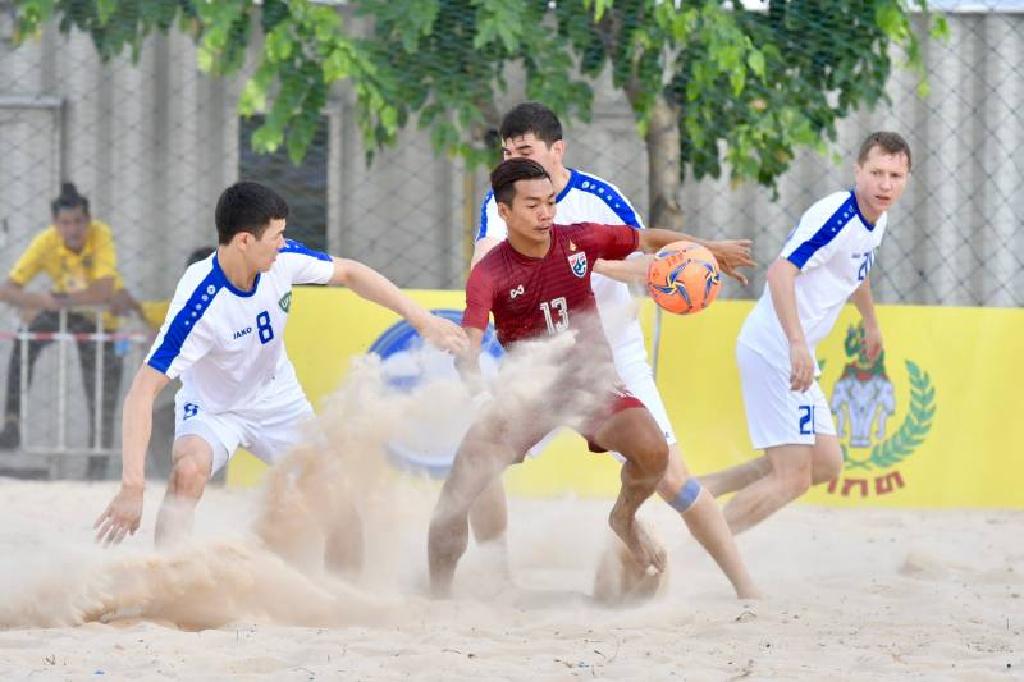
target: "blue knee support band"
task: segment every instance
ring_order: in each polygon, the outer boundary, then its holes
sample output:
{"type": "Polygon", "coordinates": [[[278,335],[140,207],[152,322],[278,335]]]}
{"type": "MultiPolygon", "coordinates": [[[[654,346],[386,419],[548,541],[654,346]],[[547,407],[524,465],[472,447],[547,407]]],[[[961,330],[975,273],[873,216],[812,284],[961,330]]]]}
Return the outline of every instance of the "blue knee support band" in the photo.
{"type": "Polygon", "coordinates": [[[681,513],[685,513],[696,501],[703,487],[696,478],[689,478],[681,488],[679,492],[668,504],[681,513]]]}

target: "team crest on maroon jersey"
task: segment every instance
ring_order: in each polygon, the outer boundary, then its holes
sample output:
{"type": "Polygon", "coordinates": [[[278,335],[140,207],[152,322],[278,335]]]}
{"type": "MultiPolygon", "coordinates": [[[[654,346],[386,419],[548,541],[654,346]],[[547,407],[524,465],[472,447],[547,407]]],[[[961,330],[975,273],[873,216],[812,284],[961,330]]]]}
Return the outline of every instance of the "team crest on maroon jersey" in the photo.
{"type": "Polygon", "coordinates": [[[585,252],[579,252],[568,256],[567,259],[571,270],[574,275],[580,278],[586,277],[587,271],[587,257],[585,252]]]}

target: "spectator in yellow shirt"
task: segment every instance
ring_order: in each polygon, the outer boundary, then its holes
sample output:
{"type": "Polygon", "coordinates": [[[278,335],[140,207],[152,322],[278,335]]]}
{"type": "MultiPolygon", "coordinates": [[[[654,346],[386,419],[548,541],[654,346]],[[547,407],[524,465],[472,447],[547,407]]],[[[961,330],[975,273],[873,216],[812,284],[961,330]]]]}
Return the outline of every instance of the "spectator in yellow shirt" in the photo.
{"type": "MultiPolygon", "coordinates": [[[[37,235],[14,265],[6,281],[0,287],[0,300],[19,308],[30,332],[54,332],[59,330],[59,310],[67,309],[67,331],[71,333],[90,334],[98,332],[96,314],[81,307],[108,307],[121,283],[116,268],[116,254],[110,227],[90,216],[88,199],[80,194],[72,183],[63,183],[60,195],[51,204],[54,223],[37,235]],[[52,283],[50,292],[29,292],[23,287],[41,272],[48,275],[52,283]]],[[[100,445],[106,448],[112,447],[114,415],[122,377],[122,358],[115,353],[114,344],[109,340],[103,343],[103,402],[100,445]]],[[[17,448],[20,444],[19,416],[22,349],[20,341],[16,341],[9,362],[3,430],[0,434],[0,448],[17,448]]],[[[96,340],[78,340],[78,355],[89,412],[90,448],[95,444],[95,390],[96,340]]],[[[30,383],[36,360],[43,348],[52,341],[43,339],[28,341],[28,374],[30,383]]],[[[92,457],[89,463],[89,478],[99,478],[105,475],[106,457],[92,457]]],[[[116,318],[106,312],[102,320],[102,328],[109,333],[116,329],[116,318]]]]}

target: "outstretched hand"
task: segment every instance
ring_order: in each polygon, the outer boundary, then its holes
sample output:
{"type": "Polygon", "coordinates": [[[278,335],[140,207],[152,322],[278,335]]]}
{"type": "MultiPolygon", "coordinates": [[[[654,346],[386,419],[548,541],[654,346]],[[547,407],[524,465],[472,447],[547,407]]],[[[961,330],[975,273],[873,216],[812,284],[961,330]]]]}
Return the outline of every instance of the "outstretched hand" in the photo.
{"type": "Polygon", "coordinates": [[[735,279],[745,286],[749,283],[747,277],[738,271],[739,267],[751,267],[755,265],[751,255],[752,242],[748,239],[735,239],[708,242],[707,246],[717,260],[721,272],[735,279]]]}
{"type": "Polygon", "coordinates": [[[424,340],[442,350],[458,355],[464,355],[468,349],[468,339],[464,329],[460,326],[445,318],[431,314],[424,318],[424,321],[417,326],[417,331],[424,340]]]}
{"type": "Polygon", "coordinates": [[[127,535],[135,533],[140,526],[143,507],[143,489],[123,486],[94,524],[93,528],[97,529],[96,542],[107,546],[119,544],[127,535]]]}

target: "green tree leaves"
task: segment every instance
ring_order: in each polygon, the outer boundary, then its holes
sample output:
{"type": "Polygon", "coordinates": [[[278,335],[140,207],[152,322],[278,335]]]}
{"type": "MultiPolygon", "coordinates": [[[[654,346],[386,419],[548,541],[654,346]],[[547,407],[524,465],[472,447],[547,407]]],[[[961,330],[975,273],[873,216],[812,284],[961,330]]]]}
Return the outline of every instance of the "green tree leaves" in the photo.
{"type": "MultiPolygon", "coordinates": [[[[161,0],[17,0],[19,36],[31,36],[43,22],[55,17],[63,33],[75,28],[90,34],[103,60],[129,51],[136,60],[146,35],[176,27],[197,39],[199,68],[214,74],[233,74],[243,65],[250,43],[263,36],[258,65],[241,93],[239,113],[267,115],[252,141],[258,149],[273,150],[285,143],[293,160],[303,156],[332,83],[347,80],[355,91],[359,125],[369,150],[394,142],[399,131],[417,117],[440,152],[465,156],[471,163],[494,160],[483,133],[498,122],[493,102],[506,87],[509,68],[523,69],[528,97],[544,101],[566,119],[589,120],[593,97],[591,81],[607,70],[634,112],[640,134],[647,136],[652,116],[668,113],[676,120],[676,135],[647,138],[650,155],[663,154],[663,144],[678,146],[678,182],[687,175],[720,177],[727,163],[733,181],[752,180],[772,187],[802,145],[821,148],[836,136],[836,122],[856,108],[882,102],[894,45],[903,49],[910,67],[921,72],[920,40],[909,17],[910,0],[771,0],[764,11],[747,10],[741,2],[634,0],[363,0],[349,4],[366,29],[355,30],[335,8],[303,0],[161,0]]],[[[945,36],[949,29],[939,16],[927,27],[933,36],[945,36]]]]}
{"type": "Polygon", "coordinates": [[[936,409],[935,402],[935,392],[927,372],[922,371],[916,364],[909,360],[905,362],[910,377],[911,397],[907,415],[896,433],[881,443],[875,445],[871,450],[870,463],[879,468],[886,468],[896,465],[911,454],[922,444],[930,429],[936,409]]]}

